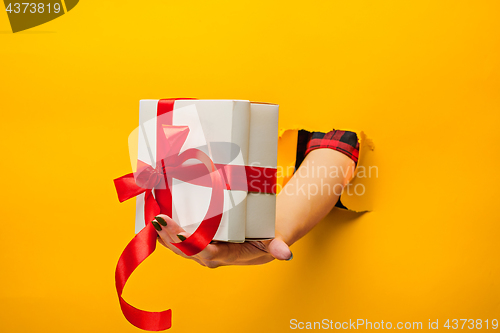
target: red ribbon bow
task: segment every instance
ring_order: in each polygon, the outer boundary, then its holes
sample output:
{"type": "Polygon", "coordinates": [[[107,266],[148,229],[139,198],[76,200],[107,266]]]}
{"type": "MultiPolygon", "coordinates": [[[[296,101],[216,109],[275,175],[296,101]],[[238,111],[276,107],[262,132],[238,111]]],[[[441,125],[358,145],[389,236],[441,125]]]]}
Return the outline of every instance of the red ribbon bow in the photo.
{"type": "Polygon", "coordinates": [[[216,234],[222,217],[224,196],[223,189],[236,189],[267,193],[275,193],[276,186],[266,187],[276,183],[276,169],[245,166],[214,164],[210,157],[200,150],[192,148],[180,153],[181,148],[189,133],[189,128],[185,126],[172,126],[172,113],[174,105],[176,99],[163,99],[158,102],[157,114],[166,124],[157,123],[157,158],[168,152],[168,157],[159,160],[155,169],[139,160],[138,170],[135,175],[131,173],[114,180],[120,203],[145,192],[144,218],[146,226],[134,237],[126,247],[119,258],[115,273],[116,287],[122,311],[127,320],[135,326],[145,330],[156,331],[165,330],[171,327],[171,309],[160,312],[151,312],[138,309],[127,303],[122,296],[123,289],[132,272],[150,255],[155,251],[157,234],[151,222],[155,216],[162,213],[172,217],[172,197],[169,186],[173,177],[199,185],[212,187],[211,201],[204,219],[194,233],[181,243],[172,243],[188,256],[196,255],[207,246],[216,234]],[[181,165],[188,159],[197,159],[201,164],[186,166],[181,165]],[[267,169],[272,171],[271,175],[265,173],[267,169]]]}

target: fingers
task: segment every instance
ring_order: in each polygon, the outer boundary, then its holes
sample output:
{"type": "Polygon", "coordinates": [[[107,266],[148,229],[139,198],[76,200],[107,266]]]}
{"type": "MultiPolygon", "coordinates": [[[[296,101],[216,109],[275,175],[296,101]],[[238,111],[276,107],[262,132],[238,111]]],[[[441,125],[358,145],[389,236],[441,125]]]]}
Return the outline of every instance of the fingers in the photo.
{"type": "Polygon", "coordinates": [[[193,256],[188,256],[171,243],[178,243],[191,236],[172,219],[168,216],[160,213],[152,222],[160,238],[160,243],[182,257],[194,260],[205,267],[214,268],[224,265],[225,263],[220,261],[221,258],[229,257],[229,251],[226,243],[209,244],[203,251],[193,256]]]}
{"type": "Polygon", "coordinates": [[[193,256],[188,256],[171,243],[178,243],[191,236],[173,220],[165,214],[159,214],[152,222],[160,237],[159,242],[173,252],[185,258],[191,259],[206,267],[213,268],[225,265],[234,264],[238,265],[255,264],[260,264],[271,261],[275,258],[279,260],[290,260],[294,257],[287,244],[279,236],[271,241],[259,242],[232,243],[220,242],[211,243],[199,253],[193,256]]]}
{"type": "Polygon", "coordinates": [[[275,258],[279,260],[284,260],[288,261],[292,260],[293,256],[292,252],[291,251],[288,246],[281,238],[277,237],[270,242],[268,247],[269,249],[270,254],[275,258]]]}
{"type": "Polygon", "coordinates": [[[207,245],[207,247],[199,253],[195,255],[205,262],[227,263],[231,263],[237,259],[237,251],[231,246],[235,244],[221,242],[216,243],[207,245]]]}
{"type": "Polygon", "coordinates": [[[172,219],[168,216],[163,214],[160,214],[155,217],[155,221],[157,221],[159,225],[160,223],[161,225],[161,230],[157,229],[160,236],[164,235],[170,239],[172,240],[170,241],[175,243],[180,242],[180,240],[177,235],[181,233],[185,233],[185,230],[181,227],[172,219]]]}
{"type": "Polygon", "coordinates": [[[181,228],[176,222],[166,215],[161,214],[156,216],[152,223],[161,239],[160,243],[175,253],[183,257],[188,258],[185,254],[176,247],[170,243],[177,243],[181,241],[176,234],[185,233],[184,229],[181,228]]]}

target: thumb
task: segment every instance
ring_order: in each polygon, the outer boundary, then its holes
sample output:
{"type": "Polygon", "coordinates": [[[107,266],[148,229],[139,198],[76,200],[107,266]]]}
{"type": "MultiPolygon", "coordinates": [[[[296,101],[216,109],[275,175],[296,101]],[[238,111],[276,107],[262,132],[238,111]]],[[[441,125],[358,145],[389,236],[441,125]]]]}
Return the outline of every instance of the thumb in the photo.
{"type": "Polygon", "coordinates": [[[290,261],[293,257],[293,255],[287,244],[280,238],[274,238],[270,243],[268,247],[269,251],[270,254],[275,258],[279,260],[283,260],[290,261]]]}

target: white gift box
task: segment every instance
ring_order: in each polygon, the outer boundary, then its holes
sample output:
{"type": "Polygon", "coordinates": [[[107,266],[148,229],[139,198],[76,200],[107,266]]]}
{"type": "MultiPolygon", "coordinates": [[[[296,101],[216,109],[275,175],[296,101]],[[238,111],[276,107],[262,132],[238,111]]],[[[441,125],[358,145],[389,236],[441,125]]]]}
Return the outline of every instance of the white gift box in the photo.
{"type": "MultiPolygon", "coordinates": [[[[244,100],[175,100],[171,120],[171,126],[189,126],[189,134],[179,153],[191,148],[196,148],[206,153],[215,164],[271,168],[262,170],[271,173],[277,168],[278,112],[278,104],[256,103],[244,100]]],[[[224,208],[220,225],[214,239],[218,241],[241,242],[248,240],[267,239],[274,238],[276,195],[268,193],[249,193],[245,190],[224,189],[224,208]]],[[[205,217],[210,202],[211,188],[173,178],[170,188],[172,195],[172,218],[189,233],[193,233],[205,217]]],[[[156,156],[157,123],[162,121],[157,115],[158,100],[140,100],[140,106],[138,136],[137,154],[138,159],[154,167],[157,159],[163,156],[156,156]]],[[[144,227],[144,193],[136,198],[136,234],[144,227]]],[[[136,155],[136,151],[131,151],[131,156],[136,155]]],[[[187,164],[195,162],[187,160],[187,164]]]]}

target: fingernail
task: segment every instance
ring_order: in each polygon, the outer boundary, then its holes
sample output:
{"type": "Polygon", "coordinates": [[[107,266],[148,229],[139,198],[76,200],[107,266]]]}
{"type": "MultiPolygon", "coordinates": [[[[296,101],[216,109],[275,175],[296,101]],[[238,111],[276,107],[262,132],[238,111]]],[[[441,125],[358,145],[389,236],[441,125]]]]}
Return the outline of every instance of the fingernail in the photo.
{"type": "Polygon", "coordinates": [[[185,236],[178,234],[177,237],[182,241],[183,241],[187,238],[185,236]]]}
{"type": "Polygon", "coordinates": [[[162,229],[160,225],[155,221],[152,221],[152,223],[154,227],[157,231],[161,231],[162,229]]]}
{"type": "Polygon", "coordinates": [[[292,251],[289,259],[286,259],[286,261],[291,261],[293,258],[293,254],[292,251]]]}
{"type": "Polygon", "coordinates": [[[167,222],[161,217],[160,216],[156,216],[155,219],[163,226],[167,226],[167,222]]]}

